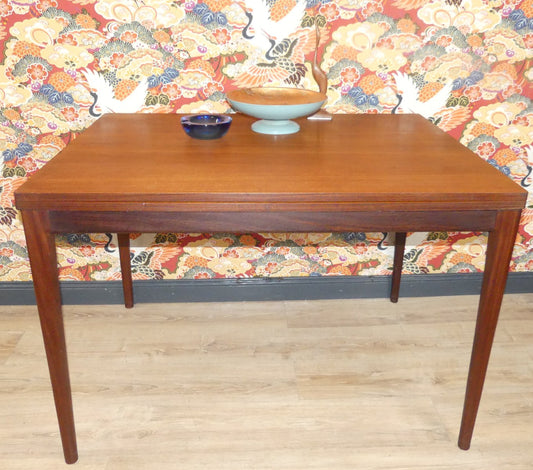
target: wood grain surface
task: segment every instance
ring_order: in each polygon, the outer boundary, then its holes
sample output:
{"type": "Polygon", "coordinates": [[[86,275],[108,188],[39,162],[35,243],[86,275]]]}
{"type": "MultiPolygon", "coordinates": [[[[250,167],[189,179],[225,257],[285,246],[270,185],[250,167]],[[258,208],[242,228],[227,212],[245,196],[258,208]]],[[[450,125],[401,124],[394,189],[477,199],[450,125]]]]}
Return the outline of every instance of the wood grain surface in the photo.
{"type": "MultiPolygon", "coordinates": [[[[395,305],[384,299],[239,303],[139,304],[131,311],[119,306],[64,306],[80,457],[74,468],[86,470],[240,470],[244,469],[387,470],[529,470],[533,461],[531,438],[533,431],[533,295],[507,295],[504,301],[472,449],[463,453],[456,445],[478,296],[434,298],[403,298],[395,305]]],[[[55,470],[67,468],[63,461],[42,341],[35,307],[0,307],[0,467],[11,470],[55,470]]]]}
{"type": "Polygon", "coordinates": [[[390,209],[393,202],[407,210],[417,206],[457,209],[458,202],[466,208],[481,209],[484,202],[491,209],[523,208],[527,192],[448,135],[418,115],[336,115],[332,121],[300,121],[302,130],[296,134],[281,136],[257,134],[249,127],[254,120],[237,114],[227,135],[218,140],[204,141],[188,137],[181,128],[178,114],[134,115],[108,114],[98,120],[16,192],[16,204],[19,209],[61,208],[65,200],[87,201],[87,209],[94,210],[99,206],[118,204],[138,210],[140,204],[178,204],[211,203],[248,204],[250,210],[268,211],[280,204],[327,204],[328,210],[344,210],[347,204],[366,205],[368,210],[390,209]]]}

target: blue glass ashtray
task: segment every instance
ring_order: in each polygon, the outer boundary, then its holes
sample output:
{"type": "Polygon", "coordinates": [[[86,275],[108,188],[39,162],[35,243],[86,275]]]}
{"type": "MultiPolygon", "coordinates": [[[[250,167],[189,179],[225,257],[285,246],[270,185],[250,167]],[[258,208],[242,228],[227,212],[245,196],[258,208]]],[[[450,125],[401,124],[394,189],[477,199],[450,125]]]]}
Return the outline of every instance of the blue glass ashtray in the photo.
{"type": "Polygon", "coordinates": [[[225,115],[203,114],[193,115],[181,117],[181,124],[186,133],[191,137],[198,139],[207,140],[216,139],[220,138],[226,134],[230,127],[232,120],[230,116],[225,115]]]}

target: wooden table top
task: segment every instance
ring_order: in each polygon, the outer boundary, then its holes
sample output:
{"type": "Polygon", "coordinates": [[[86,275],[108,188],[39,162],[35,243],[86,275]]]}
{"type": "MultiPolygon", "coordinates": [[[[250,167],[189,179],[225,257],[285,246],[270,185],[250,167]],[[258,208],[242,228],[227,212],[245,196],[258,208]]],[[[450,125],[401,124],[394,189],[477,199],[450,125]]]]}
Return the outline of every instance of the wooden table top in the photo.
{"type": "Polygon", "coordinates": [[[336,210],[390,210],[433,210],[521,209],[528,195],[525,190],[434,125],[418,115],[335,115],[332,121],[300,120],[301,132],[292,135],[276,136],[257,134],[250,129],[253,119],[237,114],[228,133],[222,139],[206,141],[189,138],[181,128],[179,114],[107,114],[79,136],[16,192],[16,204],[19,209],[60,210],[111,210],[114,206],[124,210],[176,209],[189,211],[199,207],[246,207],[253,210],[270,210],[283,208],[321,206],[336,210]]]}

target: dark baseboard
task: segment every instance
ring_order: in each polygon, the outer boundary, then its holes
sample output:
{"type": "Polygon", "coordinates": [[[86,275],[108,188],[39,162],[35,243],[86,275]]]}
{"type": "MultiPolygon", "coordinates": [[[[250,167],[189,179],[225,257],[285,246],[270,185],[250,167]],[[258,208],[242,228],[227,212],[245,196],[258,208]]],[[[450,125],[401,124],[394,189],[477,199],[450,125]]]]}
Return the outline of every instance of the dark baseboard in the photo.
{"type": "MultiPolygon", "coordinates": [[[[355,277],[342,276],[334,277],[259,278],[247,279],[179,280],[160,280],[134,281],[135,303],[240,301],[341,299],[346,298],[385,298],[389,296],[390,276],[359,276],[355,277]]],[[[417,297],[479,294],[482,277],[481,273],[459,274],[403,275],[399,297],[417,297]]],[[[123,302],[121,282],[117,281],[102,282],[98,281],[86,282],[67,281],[61,283],[63,304],[119,304],[123,302]]],[[[0,305],[30,305],[35,304],[32,282],[0,282],[0,305]]],[[[524,273],[510,273],[505,293],[533,293],[533,271],[524,273]]]]}

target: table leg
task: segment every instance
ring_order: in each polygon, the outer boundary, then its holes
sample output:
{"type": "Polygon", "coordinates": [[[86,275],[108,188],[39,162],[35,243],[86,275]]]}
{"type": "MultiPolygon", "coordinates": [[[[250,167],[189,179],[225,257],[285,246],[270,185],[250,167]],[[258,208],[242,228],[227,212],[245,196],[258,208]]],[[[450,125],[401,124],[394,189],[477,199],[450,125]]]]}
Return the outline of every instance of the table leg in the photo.
{"type": "Polygon", "coordinates": [[[395,243],[394,256],[392,278],[392,282],[390,296],[390,301],[394,303],[398,302],[401,277],[402,270],[403,266],[403,260],[405,248],[406,238],[406,232],[395,232],[395,243]]]}
{"type": "Polygon", "coordinates": [[[71,393],[61,300],[60,287],[58,277],[55,237],[50,230],[48,213],[37,211],[22,211],[22,215],[37,304],[49,370],[65,460],[68,463],[74,463],[78,459],[71,393]]]}
{"type": "Polygon", "coordinates": [[[485,266],[472,352],[458,444],[461,449],[465,450],[469,449],[481,396],[496,327],[507,278],[509,266],[516,237],[521,211],[501,211],[497,216],[495,228],[489,234],[485,266]]]}
{"type": "Polygon", "coordinates": [[[129,233],[117,233],[122,278],[122,282],[124,297],[124,303],[126,308],[133,308],[134,303],[132,279],[130,253],[130,244],[129,233]]]}

